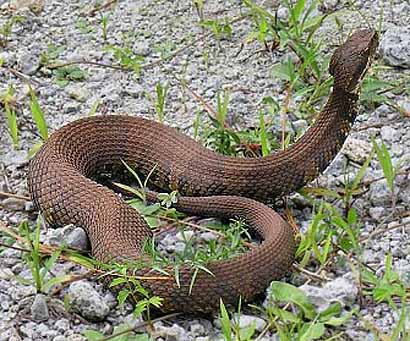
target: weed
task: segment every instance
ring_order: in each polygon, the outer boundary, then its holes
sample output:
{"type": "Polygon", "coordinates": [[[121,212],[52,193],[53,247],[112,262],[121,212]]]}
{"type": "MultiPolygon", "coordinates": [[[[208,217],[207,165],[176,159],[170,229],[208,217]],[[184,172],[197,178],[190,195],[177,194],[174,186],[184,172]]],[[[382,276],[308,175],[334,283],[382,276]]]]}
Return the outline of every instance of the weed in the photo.
{"type": "Polygon", "coordinates": [[[87,73],[77,66],[66,66],[64,67],[60,67],[53,70],[53,73],[56,77],[56,84],[62,87],[66,86],[70,81],[80,81],[85,80],[86,76],[87,78],[87,73]]]}
{"type": "Polygon", "coordinates": [[[75,24],[76,28],[81,32],[79,33],[86,34],[91,33],[95,31],[95,29],[91,26],[87,20],[81,18],[77,20],[75,24]]]}
{"type": "Polygon", "coordinates": [[[35,93],[31,87],[29,87],[30,99],[30,108],[32,116],[37,127],[39,131],[40,135],[43,140],[44,141],[48,139],[48,129],[43,111],[41,109],[36,96],[35,93]]]}
{"type": "Polygon", "coordinates": [[[162,299],[157,296],[152,296],[151,298],[149,292],[144,288],[142,286],[139,281],[130,275],[130,271],[126,265],[115,265],[115,270],[119,275],[110,282],[110,287],[119,287],[121,288],[118,293],[117,298],[119,304],[123,305],[128,298],[132,298],[134,302],[137,302],[134,307],[133,314],[136,316],[145,315],[145,318],[149,320],[151,319],[150,312],[152,307],[159,308],[161,304],[162,299]]]}
{"type": "Polygon", "coordinates": [[[6,47],[10,38],[12,31],[12,29],[15,24],[23,22],[26,19],[22,16],[13,16],[4,23],[0,28],[0,47],[6,47]]]}
{"type": "Polygon", "coordinates": [[[65,47],[63,46],[57,46],[53,44],[48,44],[47,49],[40,54],[40,65],[46,66],[57,60],[61,53],[64,51],[65,47]]]}
{"type": "Polygon", "coordinates": [[[144,60],[144,56],[137,55],[133,52],[131,48],[126,46],[122,47],[114,46],[108,46],[105,51],[112,52],[114,57],[120,64],[124,69],[134,71],[138,78],[141,70],[141,65],[144,60]]]}
{"type": "Polygon", "coordinates": [[[255,322],[246,327],[240,329],[239,321],[241,310],[241,300],[239,300],[238,308],[237,313],[231,320],[222,299],[220,299],[220,318],[222,333],[226,341],[232,341],[230,340],[245,341],[252,340],[256,330],[255,322]]]}
{"type": "Polygon", "coordinates": [[[19,146],[19,139],[18,134],[17,117],[15,109],[14,87],[10,84],[7,91],[1,95],[1,102],[4,106],[6,114],[7,119],[7,123],[10,136],[12,138],[13,146],[16,150],[19,146]]]}
{"type": "Polygon", "coordinates": [[[372,295],[377,304],[384,301],[389,303],[390,306],[397,310],[397,306],[393,299],[393,298],[397,297],[403,300],[406,299],[407,295],[406,291],[408,289],[400,279],[398,273],[392,270],[392,258],[391,254],[387,254],[385,261],[385,268],[383,276],[380,279],[374,274],[365,268],[363,269],[362,274],[363,281],[367,283],[372,285],[371,290],[365,290],[365,293],[372,295]]]}
{"type": "Polygon", "coordinates": [[[226,39],[232,36],[232,26],[228,19],[224,18],[225,19],[217,19],[201,21],[200,25],[205,28],[209,29],[211,31],[218,42],[219,47],[220,46],[220,42],[222,39],[226,39]]]}
{"type": "Polygon", "coordinates": [[[162,124],[164,121],[165,109],[165,105],[168,92],[169,88],[169,84],[165,82],[165,85],[163,85],[159,82],[158,81],[155,88],[156,92],[156,96],[155,100],[149,93],[146,93],[149,98],[154,105],[155,111],[157,114],[158,119],[162,124]]]}
{"type": "Polygon", "coordinates": [[[396,172],[393,166],[390,154],[383,140],[379,146],[376,141],[373,139],[372,141],[375,151],[381,166],[389,188],[393,195],[394,195],[394,184],[395,174],[396,172]]]}
{"type": "Polygon", "coordinates": [[[258,311],[263,313],[266,317],[270,326],[276,330],[281,340],[313,340],[322,338],[325,334],[327,328],[340,326],[347,322],[355,312],[355,310],[342,315],[342,306],[339,302],[330,304],[328,308],[319,313],[316,310],[302,290],[287,283],[273,281],[270,286],[268,299],[268,303],[265,308],[255,307],[258,311]]]}
{"type": "Polygon", "coordinates": [[[101,18],[100,18],[102,30],[102,35],[105,42],[107,39],[108,28],[109,20],[109,15],[107,14],[105,15],[101,14],[101,18]]]}
{"type": "Polygon", "coordinates": [[[47,279],[46,276],[54,265],[59,257],[62,250],[57,250],[49,257],[43,258],[40,252],[40,231],[41,223],[38,219],[34,232],[31,232],[29,225],[26,221],[21,223],[19,228],[21,234],[25,237],[27,245],[30,247],[30,251],[25,254],[25,262],[30,268],[33,279],[32,281],[21,278],[17,276],[16,279],[26,285],[33,284],[35,286],[37,293],[45,292],[54,285],[65,280],[65,277],[56,277],[51,279],[47,279]]]}

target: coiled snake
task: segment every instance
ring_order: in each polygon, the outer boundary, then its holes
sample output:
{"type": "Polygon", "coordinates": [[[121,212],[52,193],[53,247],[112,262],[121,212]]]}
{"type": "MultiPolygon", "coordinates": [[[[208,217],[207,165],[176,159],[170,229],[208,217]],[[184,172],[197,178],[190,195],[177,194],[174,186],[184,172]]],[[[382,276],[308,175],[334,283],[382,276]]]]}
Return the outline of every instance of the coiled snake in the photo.
{"type": "MultiPolygon", "coordinates": [[[[295,248],[293,231],[282,218],[271,209],[255,200],[263,201],[297,190],[324,170],[342,147],[357,113],[358,89],[378,45],[377,35],[373,30],[363,29],[355,32],[334,52],[328,69],[334,78],[333,89],[326,104],[315,122],[301,138],[289,148],[266,157],[254,158],[235,158],[220,155],[203,147],[192,139],[165,125],[141,118],[125,116],[100,116],[85,118],[68,124],[55,132],[31,161],[29,166],[28,183],[32,199],[48,223],[62,225],[71,223],[84,228],[91,242],[92,254],[100,261],[138,259],[145,239],[151,237],[151,232],[143,218],[112,191],[90,179],[103,167],[121,164],[122,160],[146,175],[156,166],[150,180],[164,190],[177,190],[180,195],[176,208],[189,214],[223,217],[241,217],[262,240],[261,244],[248,252],[228,260],[215,261],[206,265],[213,275],[200,271],[191,292],[189,288],[193,271],[190,266],[181,266],[179,270],[179,286],[171,275],[168,280],[146,280],[141,283],[150,293],[164,298],[161,310],[210,313],[219,307],[219,297],[228,305],[236,304],[239,297],[247,301],[265,289],[272,280],[282,277],[290,268],[293,261],[295,248]]],[[[136,271],[137,275],[154,275],[156,271],[147,268],[136,271]]]]}

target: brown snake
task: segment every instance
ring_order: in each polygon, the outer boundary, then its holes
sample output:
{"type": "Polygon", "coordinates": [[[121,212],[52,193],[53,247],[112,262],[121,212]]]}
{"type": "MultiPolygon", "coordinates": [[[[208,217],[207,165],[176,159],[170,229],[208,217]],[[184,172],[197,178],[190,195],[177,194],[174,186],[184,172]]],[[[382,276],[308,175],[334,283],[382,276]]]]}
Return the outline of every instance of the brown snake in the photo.
{"type": "MultiPolygon", "coordinates": [[[[112,191],[90,179],[106,166],[121,165],[121,159],[145,175],[155,167],[151,182],[163,190],[177,190],[181,196],[174,207],[189,214],[228,218],[239,217],[244,219],[252,231],[261,238],[262,243],[248,252],[227,260],[213,261],[206,265],[213,275],[200,271],[190,294],[189,288],[193,271],[189,265],[179,268],[179,287],[173,277],[173,269],[168,269],[171,276],[165,280],[145,280],[141,283],[150,293],[164,298],[161,310],[210,313],[218,309],[220,297],[228,305],[236,304],[239,297],[247,301],[265,289],[273,279],[279,279],[289,270],[293,262],[295,246],[293,231],[277,213],[253,199],[264,201],[299,189],[325,169],[342,147],[357,113],[358,94],[360,83],[370,64],[378,43],[377,35],[373,30],[362,29],[351,35],[346,42],[337,49],[331,59],[329,70],[334,78],[334,86],[327,103],[315,122],[301,138],[289,148],[266,157],[254,158],[235,158],[220,155],[205,148],[192,139],[165,125],[141,118],[125,116],[99,116],[82,119],[68,124],[54,133],[30,162],[28,184],[32,199],[48,223],[62,225],[72,223],[85,229],[90,240],[93,254],[100,261],[132,259],[140,259],[143,242],[153,235],[143,218],[112,191]]],[[[148,268],[136,271],[137,275],[154,275],[158,273],[148,268]]]]}

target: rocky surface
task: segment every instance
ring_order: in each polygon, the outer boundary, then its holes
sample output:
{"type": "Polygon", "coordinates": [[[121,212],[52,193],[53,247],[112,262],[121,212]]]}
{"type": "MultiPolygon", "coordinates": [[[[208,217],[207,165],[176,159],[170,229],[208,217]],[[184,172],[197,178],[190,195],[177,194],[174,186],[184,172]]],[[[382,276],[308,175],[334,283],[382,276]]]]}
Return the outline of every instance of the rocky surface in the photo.
{"type": "MultiPolygon", "coordinates": [[[[109,18],[105,38],[100,14],[93,15],[94,5],[86,1],[61,2],[52,0],[0,2],[0,28],[13,17],[20,17],[14,25],[9,36],[0,35],[7,43],[0,51],[0,93],[4,93],[10,85],[14,86],[20,137],[19,150],[13,150],[8,134],[4,108],[0,105],[0,192],[16,193],[15,197],[0,196],[0,219],[11,226],[18,226],[21,221],[35,218],[31,203],[23,198],[28,195],[26,186],[27,152],[40,139],[30,114],[28,79],[35,91],[51,132],[65,123],[87,115],[96,108],[96,113],[123,112],[157,119],[152,98],[157,83],[170,84],[165,113],[165,122],[191,134],[196,113],[202,109],[201,104],[176,79],[182,79],[215,108],[217,91],[230,90],[229,121],[236,129],[257,125],[259,103],[269,95],[283,103],[285,92],[283,84],[270,73],[272,66],[293,57],[290,52],[279,48],[272,53],[254,53],[262,48],[258,43],[247,41],[251,20],[240,20],[233,24],[232,37],[218,41],[198,25],[199,20],[191,1],[180,2],[160,1],[121,1],[103,11],[109,18]],[[116,62],[108,47],[114,45],[126,47],[144,58],[143,64],[149,65],[138,74],[81,63],[71,76],[64,77],[43,64],[87,60],[109,65],[116,62]],[[171,58],[158,62],[183,46],[188,46],[171,58]]],[[[385,254],[392,253],[394,267],[404,281],[409,281],[410,261],[410,243],[406,234],[410,224],[410,176],[406,167],[410,162],[410,95],[402,90],[410,88],[410,28],[410,7],[405,1],[379,1],[355,1],[356,8],[343,8],[347,1],[326,1],[321,11],[341,10],[336,14],[343,24],[341,33],[331,17],[324,22],[319,36],[329,43],[321,53],[331,53],[330,45],[339,43],[352,28],[381,22],[382,37],[377,65],[392,65],[382,73],[386,80],[402,79],[401,88],[386,92],[389,103],[376,107],[362,106],[353,131],[342,151],[329,168],[312,186],[318,185],[331,189],[340,189],[355,176],[372,148],[372,135],[379,144],[383,139],[395,165],[399,166],[393,194],[387,185],[377,158],[373,158],[363,180],[368,184],[365,192],[355,198],[354,205],[363,224],[360,230],[364,245],[362,261],[382,275],[385,270],[385,254]]],[[[110,335],[116,325],[134,326],[141,321],[132,316],[132,307],[126,304],[120,308],[111,293],[87,278],[75,282],[53,296],[36,295],[31,273],[22,260],[23,253],[17,249],[6,248],[0,254],[0,340],[85,340],[84,329],[94,329],[110,335]],[[25,281],[15,280],[16,274],[25,281]]],[[[388,334],[398,319],[398,314],[385,303],[358,306],[358,283],[355,269],[346,264],[336,264],[326,274],[328,281],[306,283],[307,277],[297,274],[290,280],[303,289],[320,310],[333,300],[340,300],[346,309],[360,308],[363,317],[388,334]]],[[[222,340],[220,320],[200,319],[184,316],[155,323],[154,337],[160,340],[222,340]]],[[[53,245],[63,244],[82,250],[88,250],[89,246],[81,229],[70,226],[54,230],[43,227],[40,240],[53,245]]],[[[233,18],[241,13],[240,1],[215,1],[205,1],[205,18],[227,17],[233,18]]],[[[297,193],[288,200],[298,224],[304,232],[312,221],[312,207],[297,193]]],[[[258,334],[266,327],[262,314],[247,309],[239,318],[239,324],[244,328],[254,323],[258,334]]],[[[184,240],[193,236],[190,230],[184,234],[172,234],[159,242],[167,252],[184,247],[184,240]]],[[[359,320],[353,319],[345,334],[347,338],[372,340],[372,335],[359,320]]],[[[57,263],[48,276],[83,275],[85,270],[68,262],[57,263]]],[[[311,120],[290,114],[289,132],[303,132],[311,120]]],[[[202,232],[202,240],[216,239],[215,233],[202,232]]],[[[290,13],[283,7],[279,7],[278,15],[285,19],[290,13]]],[[[268,331],[260,340],[278,339],[268,331]]],[[[281,128],[279,119],[271,131],[279,133],[281,128]]],[[[303,98],[290,99],[294,108],[303,98]]]]}

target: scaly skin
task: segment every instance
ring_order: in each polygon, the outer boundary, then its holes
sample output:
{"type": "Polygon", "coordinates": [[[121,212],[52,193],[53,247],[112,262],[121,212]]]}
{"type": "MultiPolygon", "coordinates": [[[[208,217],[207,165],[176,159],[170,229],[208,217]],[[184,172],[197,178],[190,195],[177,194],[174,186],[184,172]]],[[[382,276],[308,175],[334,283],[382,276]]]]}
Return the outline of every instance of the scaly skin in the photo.
{"type": "MultiPolygon", "coordinates": [[[[211,262],[207,267],[214,275],[199,271],[191,294],[189,288],[193,271],[188,265],[179,269],[180,288],[172,276],[165,280],[144,280],[141,284],[153,294],[164,298],[162,310],[200,313],[210,313],[218,308],[220,297],[228,305],[235,305],[239,297],[247,301],[265,289],[271,280],[281,278],[289,269],[293,261],[295,247],[292,230],[274,211],[253,199],[264,201],[299,189],[325,169],[341,148],[355,118],[360,82],[370,63],[377,45],[377,34],[371,30],[360,30],[353,34],[333,55],[329,69],[335,80],[333,90],[327,103],[318,118],[301,139],[286,150],[261,158],[234,158],[220,155],[203,147],[192,139],[165,125],[141,118],[124,116],[102,116],[86,118],[70,123],[54,133],[30,163],[28,182],[32,200],[49,223],[61,225],[71,223],[85,228],[91,243],[93,256],[102,261],[140,259],[143,242],[153,235],[144,220],[112,191],[89,179],[105,166],[120,165],[122,159],[146,175],[156,166],[152,178],[154,184],[164,190],[178,190],[181,196],[175,208],[187,213],[228,218],[241,216],[262,240],[261,245],[229,260],[211,262]]],[[[159,275],[148,268],[136,271],[138,275],[159,275]]],[[[174,269],[168,269],[171,275],[174,269]]]]}

